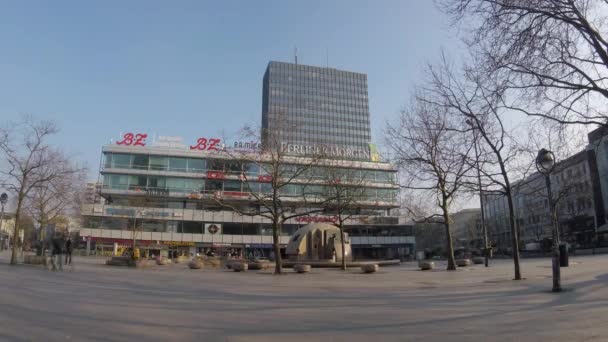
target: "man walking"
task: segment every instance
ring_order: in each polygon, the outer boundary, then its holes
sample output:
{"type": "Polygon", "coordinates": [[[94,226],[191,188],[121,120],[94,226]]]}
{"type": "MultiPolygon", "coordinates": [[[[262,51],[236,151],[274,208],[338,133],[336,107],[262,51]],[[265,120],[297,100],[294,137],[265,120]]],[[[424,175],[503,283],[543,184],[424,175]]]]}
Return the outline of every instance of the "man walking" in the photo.
{"type": "Polygon", "coordinates": [[[72,241],[70,237],[68,235],[68,237],[65,244],[65,254],[66,252],[65,263],[67,265],[71,265],[72,257],[72,241]]]}
{"type": "Polygon", "coordinates": [[[63,240],[59,234],[57,234],[53,239],[52,243],[53,247],[52,256],[52,263],[53,265],[52,270],[55,271],[58,269],[62,271],[63,269],[63,252],[64,244],[63,240]]]}

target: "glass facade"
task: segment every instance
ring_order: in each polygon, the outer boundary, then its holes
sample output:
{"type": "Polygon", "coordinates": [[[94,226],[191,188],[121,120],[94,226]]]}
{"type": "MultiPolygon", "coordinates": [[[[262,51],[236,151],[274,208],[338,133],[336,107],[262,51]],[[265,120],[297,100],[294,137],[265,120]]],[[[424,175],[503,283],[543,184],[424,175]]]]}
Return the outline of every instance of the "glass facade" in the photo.
{"type": "MultiPolygon", "coordinates": [[[[141,154],[115,153],[106,153],[104,156],[103,189],[126,190],[165,190],[175,193],[212,193],[216,191],[237,192],[250,192],[263,193],[272,191],[266,182],[257,182],[258,177],[265,175],[264,166],[233,160],[191,158],[141,154]],[[122,173],[120,170],[131,171],[159,171],[184,174],[177,176],[161,175],[144,173],[140,175],[122,173]],[[223,173],[221,179],[205,177],[207,171],[223,173]],[[245,175],[249,181],[240,180],[240,175],[245,175]]],[[[343,173],[344,179],[362,179],[370,183],[370,187],[361,193],[365,200],[396,201],[397,191],[394,187],[396,172],[390,171],[355,169],[349,169],[345,168],[343,173]]],[[[321,196],[329,190],[325,186],[316,184],[294,184],[288,185],[281,189],[282,196],[288,197],[309,196],[316,195],[321,196]]],[[[310,168],[302,177],[306,183],[317,180],[322,181],[326,176],[326,172],[321,165],[310,168]]],[[[286,165],[284,175],[289,176],[290,165],[286,165]]]]}
{"type": "Polygon", "coordinates": [[[278,132],[281,142],[302,145],[323,145],[367,149],[371,140],[367,82],[366,74],[343,71],[335,69],[279,62],[269,62],[263,81],[263,94],[262,127],[270,132],[278,132]]]}

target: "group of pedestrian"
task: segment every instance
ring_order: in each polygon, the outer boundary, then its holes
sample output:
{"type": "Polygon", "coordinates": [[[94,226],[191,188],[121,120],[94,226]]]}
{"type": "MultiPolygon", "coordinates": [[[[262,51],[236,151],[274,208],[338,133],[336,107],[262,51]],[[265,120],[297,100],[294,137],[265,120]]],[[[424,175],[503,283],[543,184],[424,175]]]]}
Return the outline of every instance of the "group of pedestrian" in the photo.
{"type": "Polygon", "coordinates": [[[71,265],[72,261],[72,250],[73,252],[72,242],[71,238],[67,237],[62,234],[56,234],[52,240],[52,270],[63,270],[64,256],[65,255],[65,265],[71,265]]]}

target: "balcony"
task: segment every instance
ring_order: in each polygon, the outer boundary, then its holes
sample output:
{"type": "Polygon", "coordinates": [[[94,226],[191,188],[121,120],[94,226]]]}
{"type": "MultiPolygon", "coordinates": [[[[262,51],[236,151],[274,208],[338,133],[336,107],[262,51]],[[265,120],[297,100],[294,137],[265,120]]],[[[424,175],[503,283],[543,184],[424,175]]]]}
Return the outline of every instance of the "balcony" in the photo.
{"type": "MultiPolygon", "coordinates": [[[[179,233],[165,232],[137,232],[137,240],[167,242],[165,241],[191,243],[205,243],[223,245],[239,244],[266,245],[272,244],[272,236],[264,235],[244,235],[210,234],[179,233]]],[[[351,243],[354,245],[390,245],[415,244],[415,238],[411,236],[400,236],[384,237],[364,236],[362,237],[351,237],[351,243]]],[[[115,230],[96,228],[81,228],[79,231],[82,237],[123,240],[132,240],[133,236],[133,232],[128,230],[115,230]]],[[[290,238],[289,236],[280,236],[280,244],[287,245],[290,238]]]]}

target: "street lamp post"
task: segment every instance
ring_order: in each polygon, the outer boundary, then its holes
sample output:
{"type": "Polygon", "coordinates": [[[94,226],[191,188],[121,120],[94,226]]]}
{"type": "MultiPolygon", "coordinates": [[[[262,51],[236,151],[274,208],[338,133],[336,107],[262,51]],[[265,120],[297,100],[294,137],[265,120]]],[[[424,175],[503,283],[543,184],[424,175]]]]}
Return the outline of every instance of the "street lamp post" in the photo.
{"type": "Polygon", "coordinates": [[[485,223],[485,218],[484,207],[483,194],[481,182],[481,178],[479,162],[479,154],[477,142],[477,132],[473,122],[468,119],[465,122],[473,128],[475,156],[476,166],[477,172],[477,176],[479,191],[480,204],[481,216],[481,221],[483,240],[483,247],[485,262],[485,267],[489,267],[489,255],[488,240],[487,231],[485,223]]]}
{"type": "Polygon", "coordinates": [[[0,250],[2,250],[4,245],[4,241],[2,239],[2,227],[4,219],[4,212],[5,204],[6,204],[8,200],[8,196],[5,192],[0,195],[0,204],[1,208],[0,213],[0,250]]]}
{"type": "Polygon", "coordinates": [[[552,292],[561,292],[561,284],[560,265],[559,261],[560,257],[559,244],[559,235],[555,217],[555,204],[552,197],[550,174],[555,165],[555,158],[553,152],[550,151],[543,148],[538,153],[536,160],[536,167],[539,172],[540,173],[545,176],[550,213],[552,233],[552,269],[553,283],[552,292]]]}

